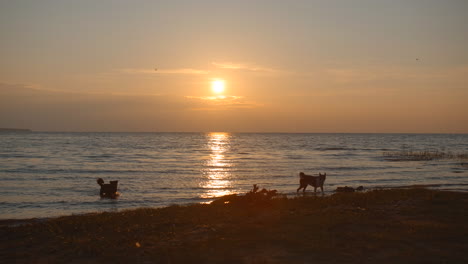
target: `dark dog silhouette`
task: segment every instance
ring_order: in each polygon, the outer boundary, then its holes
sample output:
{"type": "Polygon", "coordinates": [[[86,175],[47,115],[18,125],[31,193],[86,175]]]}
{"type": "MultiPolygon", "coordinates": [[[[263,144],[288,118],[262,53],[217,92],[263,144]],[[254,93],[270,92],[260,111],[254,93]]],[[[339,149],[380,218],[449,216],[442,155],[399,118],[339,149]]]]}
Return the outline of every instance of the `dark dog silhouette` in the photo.
{"type": "Polygon", "coordinates": [[[316,192],[316,190],[319,186],[321,188],[322,194],[323,192],[323,185],[325,181],[326,177],[326,173],[323,174],[323,176],[320,172],[318,176],[313,176],[307,175],[302,172],[301,171],[299,175],[300,177],[300,185],[298,189],[297,188],[297,193],[302,187],[304,193],[308,185],[310,185],[314,187],[314,192],[316,192]]]}
{"type": "Polygon", "coordinates": [[[100,179],[97,179],[97,183],[101,186],[100,192],[100,196],[103,197],[111,198],[115,199],[118,195],[117,190],[118,181],[110,181],[110,184],[104,184],[104,180],[102,178],[98,178],[100,179]]]}

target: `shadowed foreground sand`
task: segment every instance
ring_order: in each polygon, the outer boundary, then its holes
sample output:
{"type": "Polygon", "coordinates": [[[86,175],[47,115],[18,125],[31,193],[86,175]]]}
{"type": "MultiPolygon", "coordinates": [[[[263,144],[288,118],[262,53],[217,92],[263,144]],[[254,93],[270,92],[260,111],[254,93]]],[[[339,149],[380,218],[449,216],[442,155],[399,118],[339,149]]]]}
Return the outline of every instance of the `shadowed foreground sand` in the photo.
{"type": "Polygon", "coordinates": [[[40,222],[27,220],[18,225],[18,221],[0,221],[0,262],[5,263],[216,263],[443,263],[468,263],[468,193],[445,192],[422,189],[396,189],[372,191],[363,193],[343,193],[325,197],[309,195],[305,197],[272,199],[262,194],[254,194],[238,197],[232,196],[224,197],[210,205],[173,206],[159,209],[142,209],[111,213],[92,214],[55,218],[40,222]]]}

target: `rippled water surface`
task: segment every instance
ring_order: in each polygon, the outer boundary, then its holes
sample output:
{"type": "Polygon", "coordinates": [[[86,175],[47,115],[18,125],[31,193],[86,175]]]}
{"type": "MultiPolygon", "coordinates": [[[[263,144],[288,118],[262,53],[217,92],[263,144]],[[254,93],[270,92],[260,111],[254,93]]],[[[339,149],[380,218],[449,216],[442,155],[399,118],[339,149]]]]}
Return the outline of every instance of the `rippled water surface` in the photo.
{"type": "Polygon", "coordinates": [[[247,192],[255,184],[292,195],[298,186],[298,172],[303,171],[307,174],[328,173],[324,189],[329,193],[338,186],[391,187],[413,185],[427,185],[433,188],[468,191],[468,161],[455,158],[431,160],[389,160],[383,153],[409,151],[437,151],[447,153],[468,153],[468,135],[388,134],[308,134],[190,133],[0,133],[0,219],[17,218],[44,217],[98,211],[109,211],[140,207],[164,206],[174,204],[208,202],[222,195],[247,192]],[[117,200],[100,199],[96,178],[103,178],[106,182],[118,179],[120,196],[117,200]]]}

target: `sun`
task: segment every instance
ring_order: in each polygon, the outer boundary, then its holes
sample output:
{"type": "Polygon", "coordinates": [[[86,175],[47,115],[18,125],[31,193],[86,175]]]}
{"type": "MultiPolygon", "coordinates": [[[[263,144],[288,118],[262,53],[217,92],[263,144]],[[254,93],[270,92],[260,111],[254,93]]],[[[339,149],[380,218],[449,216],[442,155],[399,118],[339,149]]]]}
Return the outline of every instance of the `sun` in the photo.
{"type": "Polygon", "coordinates": [[[213,80],[211,83],[211,88],[214,93],[219,94],[223,93],[225,89],[225,82],[224,80],[216,79],[218,80],[213,80]]]}

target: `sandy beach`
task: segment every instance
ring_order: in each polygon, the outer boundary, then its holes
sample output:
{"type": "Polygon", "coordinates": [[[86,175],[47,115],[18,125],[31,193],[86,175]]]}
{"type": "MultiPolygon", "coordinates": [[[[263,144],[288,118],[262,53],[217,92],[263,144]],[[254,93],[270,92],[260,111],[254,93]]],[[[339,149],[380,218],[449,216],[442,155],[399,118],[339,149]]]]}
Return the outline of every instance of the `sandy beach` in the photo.
{"type": "Polygon", "coordinates": [[[158,209],[144,208],[113,213],[98,213],[37,220],[4,220],[0,222],[1,245],[0,258],[3,263],[203,263],[402,263],[467,263],[468,233],[467,223],[468,193],[440,191],[416,188],[403,189],[376,190],[360,193],[339,193],[327,196],[309,194],[288,199],[280,195],[270,198],[263,194],[248,194],[244,196],[226,196],[210,204],[197,204],[186,206],[175,205],[158,209]]]}

